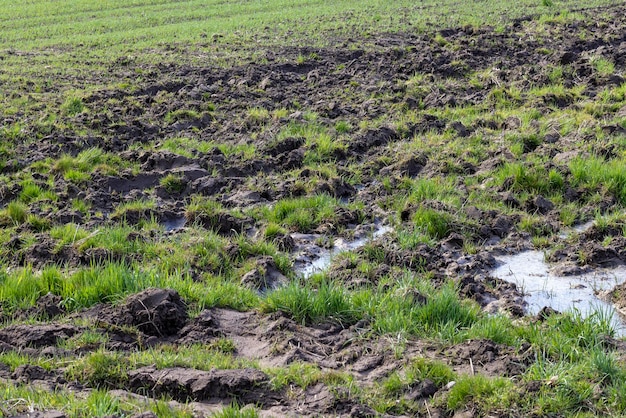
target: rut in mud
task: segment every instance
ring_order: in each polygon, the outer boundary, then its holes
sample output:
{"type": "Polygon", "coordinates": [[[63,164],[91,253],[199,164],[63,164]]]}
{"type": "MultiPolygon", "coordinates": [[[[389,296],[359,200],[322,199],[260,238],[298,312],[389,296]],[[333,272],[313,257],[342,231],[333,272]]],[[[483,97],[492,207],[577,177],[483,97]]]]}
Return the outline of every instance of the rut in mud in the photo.
{"type": "MultiPolygon", "coordinates": [[[[614,160],[624,153],[623,142],[604,143],[597,138],[624,138],[626,111],[609,92],[625,84],[621,71],[599,72],[597,64],[602,59],[621,69],[626,65],[626,15],[622,6],[587,12],[585,20],[540,22],[531,18],[513,22],[503,30],[465,26],[430,34],[381,34],[370,39],[337,41],[327,48],[268,48],[259,62],[224,68],[186,65],[134,65],[126,61],[112,63],[96,89],[91,88],[83,104],[93,111],[67,116],[70,123],[43,128],[36,115],[23,117],[24,135],[40,140],[16,144],[15,156],[0,167],[9,181],[0,186],[0,204],[4,208],[25,194],[19,173],[28,171],[31,183],[54,193],[58,198],[29,201],[29,214],[46,223],[3,221],[7,232],[0,253],[12,270],[23,268],[36,276],[52,266],[63,266],[68,277],[80,269],[111,264],[124,268],[170,262],[162,275],[184,275],[188,289],[200,283],[209,289],[225,271],[235,278],[231,284],[261,298],[273,289],[307,281],[318,255],[331,259],[326,274],[348,291],[390,288],[409,272],[426,275],[437,291],[451,281],[460,295],[490,313],[524,318],[526,305],[520,288],[491,274],[499,257],[541,245],[550,249],[548,259],[565,273],[625,264],[624,221],[559,238],[561,228],[623,209],[626,183],[594,189],[571,173],[580,156],[614,160]],[[282,200],[323,196],[333,203],[331,214],[313,221],[290,224],[277,216],[268,222],[263,208],[276,208],[282,200]],[[98,168],[82,179],[54,160],[65,158],[77,164],[91,155],[98,168]],[[594,133],[557,125],[564,114],[588,109],[585,123],[594,133]],[[98,241],[103,232],[121,226],[126,247],[98,241]],[[178,265],[169,257],[174,243],[195,254],[178,265]],[[331,248],[340,242],[354,243],[348,256],[331,248]],[[269,239],[276,253],[256,249],[261,237],[269,239]],[[554,115],[547,128],[537,122],[543,114],[554,115]],[[529,121],[508,110],[534,111],[529,121]],[[53,228],[70,224],[69,239],[53,228]],[[467,118],[462,109],[474,109],[480,117],[467,118]],[[110,88],[132,80],[132,88],[110,88]],[[213,248],[203,240],[210,229],[213,248]],[[270,235],[268,223],[281,224],[270,235]],[[548,172],[553,183],[540,183],[548,172]],[[37,171],[47,163],[50,172],[37,171]],[[319,139],[330,134],[330,144],[319,139]],[[211,200],[210,209],[199,204],[211,200]]],[[[149,400],[164,397],[179,406],[186,403],[202,417],[232,402],[255,405],[261,413],[273,416],[374,416],[377,385],[389,378],[401,381],[421,358],[446,364],[452,373],[507,377],[516,383],[537,358],[530,344],[510,345],[480,338],[451,343],[379,335],[367,315],[347,320],[298,321],[284,312],[263,313],[262,309],[232,309],[233,300],[189,301],[176,290],[151,288],[162,277],[154,274],[143,289],[116,301],[89,299],[85,303],[45,293],[31,307],[3,308],[3,319],[16,322],[0,329],[0,350],[37,358],[66,358],[79,364],[102,353],[126,367],[119,374],[102,376],[87,367],[0,366],[1,379],[51,390],[63,388],[83,394],[100,387],[120,397],[149,400]],[[227,367],[151,362],[137,353],[177,353],[201,344],[228,358],[227,367]],[[281,371],[290,369],[310,380],[281,382],[281,371]]],[[[430,376],[406,383],[394,392],[402,411],[433,416],[452,416],[441,401],[453,385],[430,376]]],[[[419,307],[427,304],[432,297],[409,285],[392,296],[419,307]]],[[[624,310],[623,284],[607,293],[624,310]]],[[[11,125],[14,117],[2,115],[2,124],[11,125]]],[[[390,405],[385,414],[402,415],[390,405]]],[[[127,281],[145,280],[138,272],[127,281]]],[[[607,345],[621,344],[607,336],[607,345]]]]}

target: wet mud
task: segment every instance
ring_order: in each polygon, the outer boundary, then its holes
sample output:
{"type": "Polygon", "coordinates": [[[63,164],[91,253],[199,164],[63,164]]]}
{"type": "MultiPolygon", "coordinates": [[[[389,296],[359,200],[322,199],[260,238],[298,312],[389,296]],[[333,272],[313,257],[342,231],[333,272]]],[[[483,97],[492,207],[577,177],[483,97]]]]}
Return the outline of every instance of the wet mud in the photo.
{"type": "MultiPolygon", "coordinates": [[[[437,133],[461,139],[486,130],[505,133],[519,128],[521,121],[515,117],[480,120],[470,126],[438,116],[432,110],[481,104],[493,100],[491,89],[500,84],[524,89],[547,82],[554,65],[567,66],[563,86],[587,85],[581,95],[593,101],[605,87],[625,83],[621,75],[603,76],[594,71],[589,56],[604,56],[622,68],[626,63],[625,9],[610,7],[599,25],[593,17],[575,25],[547,24],[541,36],[533,36],[536,22],[530,18],[513,22],[503,30],[486,27],[451,28],[436,34],[382,34],[361,41],[338,40],[326,48],[268,48],[263,59],[226,68],[185,64],[132,67],[133,63],[117,62],[110,65],[108,78],[84,100],[87,107],[107,111],[79,114],[72,120],[73,128],[43,133],[24,116],[25,133],[42,139],[35,144],[18,145],[15,158],[1,168],[8,177],[37,162],[98,147],[138,166],[119,173],[95,172],[81,188],[60,176],[55,177],[56,207],[34,201],[30,212],[57,226],[72,223],[92,230],[121,223],[132,225],[153,220],[164,228],[161,236],[128,235],[128,241],[171,239],[191,226],[209,229],[224,239],[253,236],[264,226],[235,210],[270,206],[282,198],[326,194],[348,203],[362,202],[364,210],[335,213],[338,222],[285,233],[274,239],[291,260],[294,275],[304,279],[321,270],[351,289],[375,285],[404,268],[429,273],[435,286],[453,279],[462,297],[474,300],[484,311],[519,317],[540,312],[549,301],[524,298],[526,293],[559,292],[544,285],[558,281],[542,269],[543,288],[536,289],[514,277],[521,273],[513,255],[533,248],[530,234],[520,229],[521,213],[536,216],[543,231],[561,245],[545,257],[560,279],[625,265],[626,245],[623,229],[590,228],[576,233],[576,240],[556,237],[563,228],[555,204],[540,193],[524,197],[503,185],[486,182],[482,177],[516,158],[504,147],[497,147],[479,163],[463,154],[446,161],[439,155],[402,151],[403,143],[437,133]],[[465,224],[454,225],[437,239],[408,248],[399,242],[398,232],[409,227],[417,211],[426,209],[452,214],[457,210],[442,202],[425,199],[396,213],[385,204],[402,187],[402,178],[431,178],[452,173],[474,178],[515,212],[462,205],[465,224]],[[349,131],[329,159],[337,168],[332,174],[314,171],[306,160],[315,149],[297,134],[277,137],[278,133],[316,113],[321,123],[332,126],[342,120],[357,128],[362,120],[374,121],[396,108],[424,110],[418,119],[398,126],[370,126],[349,131]],[[166,149],[152,150],[143,147],[181,137],[223,144],[233,149],[253,147],[254,155],[212,147],[181,155],[166,149]],[[194,194],[217,201],[224,210],[208,214],[185,211],[194,194]],[[142,198],[155,202],[150,208],[115,212],[120,205],[142,198]],[[408,91],[405,83],[419,73],[430,89],[408,91]],[[133,89],[109,87],[131,79],[136,69],[145,75],[133,89]],[[490,77],[480,85],[468,82],[471,73],[488,70],[490,77]],[[162,178],[173,175],[181,186],[173,190],[163,186],[162,178]],[[345,180],[355,164],[360,165],[359,182],[345,180]],[[88,202],[87,214],[72,207],[73,198],[88,202]],[[254,116],[252,108],[268,109],[270,116],[254,116]],[[275,117],[272,112],[289,109],[275,117]]],[[[351,390],[339,393],[321,381],[306,388],[275,388],[266,370],[304,362],[325,371],[348,373],[357,387],[370,387],[420,356],[443,361],[458,372],[517,378],[532,361],[526,350],[478,339],[446,347],[413,339],[399,358],[388,339],[373,337],[367,320],[347,326],[333,322],[303,325],[280,313],[242,312],[226,308],[196,309],[172,289],[149,289],[118,302],[69,313],[57,295],[44,295],[33,308],[10,314],[6,321],[37,317],[42,323],[13,324],[0,329],[0,352],[17,351],[29,356],[78,356],[103,348],[98,345],[66,350],[61,342],[84,334],[92,323],[107,338],[104,348],[122,354],[167,345],[178,347],[212,343],[224,337],[234,342],[233,357],[260,365],[223,370],[147,366],[128,371],[127,378],[106,387],[117,395],[146,399],[163,396],[189,406],[201,417],[228,403],[253,404],[266,416],[376,416],[376,412],[351,390]]],[[[32,231],[27,224],[21,227],[37,239],[23,241],[19,228],[1,251],[11,268],[57,265],[73,268],[114,261],[123,264],[142,260],[142,255],[64,243],[44,231],[32,231]]],[[[263,295],[291,280],[271,257],[255,257],[239,283],[263,295]]],[[[0,364],[1,379],[81,391],[95,388],[66,381],[63,371],[50,371],[32,366],[9,371],[0,364]]],[[[559,134],[526,145],[524,152],[551,155],[550,168],[566,173],[568,160],[585,153],[559,134]]],[[[626,313],[626,289],[621,279],[608,286],[568,281],[565,298],[573,302],[584,297],[570,291],[582,289],[589,299],[598,295],[626,313]]],[[[607,212],[620,206],[609,192],[592,202],[586,199],[595,192],[566,186],[564,199],[586,205],[587,221],[595,211],[607,212]]],[[[405,389],[404,398],[423,404],[448,388],[425,379],[405,389]]],[[[572,96],[545,94],[532,103],[539,112],[575,106],[572,96]]],[[[0,185],[0,204],[4,207],[22,193],[20,184],[0,185]]],[[[446,411],[430,408],[430,416],[448,416],[446,411]]],[[[607,131],[624,133],[622,126],[604,126],[607,131]]],[[[41,412],[42,417],[64,416],[53,411],[41,412]]],[[[429,295],[414,294],[415,304],[429,295]]],[[[34,177],[35,182],[44,186],[47,179],[34,177]]],[[[466,199],[471,192],[457,184],[466,199]]]]}

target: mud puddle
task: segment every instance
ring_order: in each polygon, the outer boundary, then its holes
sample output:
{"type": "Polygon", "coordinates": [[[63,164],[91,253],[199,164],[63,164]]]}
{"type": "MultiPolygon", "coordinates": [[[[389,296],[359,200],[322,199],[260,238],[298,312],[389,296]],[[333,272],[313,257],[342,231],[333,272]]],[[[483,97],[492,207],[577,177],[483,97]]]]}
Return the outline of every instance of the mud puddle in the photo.
{"type": "Polygon", "coordinates": [[[579,234],[583,233],[587,231],[594,225],[594,221],[590,219],[590,221],[580,224],[571,227],[561,232],[558,236],[562,239],[566,239],[572,235],[573,234],[579,234]]]}
{"type": "Polygon", "coordinates": [[[332,241],[330,249],[322,247],[325,238],[321,235],[317,234],[296,234],[291,235],[301,248],[295,262],[295,269],[297,273],[305,278],[309,277],[313,274],[323,271],[330,266],[333,258],[341,252],[355,250],[363,246],[372,240],[384,235],[392,230],[391,226],[379,224],[374,224],[371,230],[357,233],[355,239],[351,241],[347,241],[343,238],[338,238],[332,241]]]}
{"type": "Polygon", "coordinates": [[[183,217],[177,217],[165,219],[162,224],[165,229],[165,232],[170,232],[175,231],[182,228],[186,225],[186,219],[183,215],[183,217]]]}
{"type": "Polygon", "coordinates": [[[619,336],[626,336],[626,323],[617,313],[613,305],[601,299],[599,295],[626,281],[626,267],[622,266],[611,269],[598,269],[582,274],[563,277],[551,273],[541,251],[527,251],[511,256],[496,257],[500,266],[491,272],[493,276],[516,284],[523,293],[527,304],[526,310],[530,314],[537,314],[543,307],[547,306],[561,312],[576,309],[586,316],[598,311],[612,315],[613,326],[619,336]]]}

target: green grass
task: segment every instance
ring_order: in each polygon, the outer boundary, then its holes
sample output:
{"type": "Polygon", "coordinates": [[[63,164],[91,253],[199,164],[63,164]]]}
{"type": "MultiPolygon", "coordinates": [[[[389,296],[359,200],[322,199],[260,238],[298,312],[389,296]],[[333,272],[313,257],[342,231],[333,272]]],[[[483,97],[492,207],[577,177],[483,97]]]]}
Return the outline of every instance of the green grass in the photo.
{"type": "Polygon", "coordinates": [[[34,271],[30,268],[19,269],[10,273],[0,272],[0,299],[7,314],[19,308],[23,309],[33,306],[38,298],[49,292],[61,296],[67,308],[72,309],[88,307],[100,302],[118,302],[127,295],[152,287],[165,288],[176,288],[184,298],[196,303],[202,308],[217,306],[246,309],[258,304],[257,296],[251,291],[219,278],[207,279],[206,283],[198,283],[177,271],[168,274],[159,270],[145,271],[134,265],[110,262],[102,266],[85,267],[68,273],[55,267],[47,267],[40,273],[34,271]]]}
{"type": "MultiPolygon", "coordinates": [[[[114,49],[124,50],[123,45],[134,44],[137,49],[165,42],[206,42],[203,38],[217,33],[226,34],[239,30],[245,34],[257,32],[267,26],[273,28],[273,33],[296,29],[299,36],[313,35],[313,29],[341,31],[339,22],[333,22],[337,17],[348,18],[348,28],[355,27],[363,31],[366,26],[375,32],[384,29],[406,29],[409,25],[424,28],[428,25],[438,25],[436,17],[449,12],[454,3],[447,1],[440,2],[426,1],[418,9],[413,2],[404,1],[384,4],[372,1],[365,1],[356,6],[351,3],[302,1],[295,3],[282,0],[274,0],[263,4],[249,3],[227,3],[191,1],[183,4],[176,4],[163,0],[121,2],[117,0],[105,6],[82,1],[69,5],[53,6],[41,0],[15,7],[3,6],[0,11],[5,32],[3,40],[17,49],[24,49],[81,44],[97,51],[115,45],[114,49]],[[303,16],[314,16],[317,18],[305,20],[303,16]],[[72,16],[71,24],[65,19],[68,15],[72,16]],[[395,23],[389,16],[399,17],[395,23]]],[[[453,19],[445,24],[453,26],[463,22],[471,22],[477,25],[487,20],[494,25],[494,16],[505,16],[510,18],[546,11],[538,1],[522,0],[513,7],[500,1],[491,1],[479,9],[468,6],[456,7],[453,19]]],[[[565,1],[558,4],[564,8],[574,3],[565,1]]],[[[586,6],[605,4],[607,2],[594,1],[586,6]]]]}
{"type": "Polygon", "coordinates": [[[170,124],[176,122],[195,119],[201,116],[197,111],[187,109],[179,109],[177,110],[168,112],[164,118],[165,123],[170,124]]]}
{"type": "Polygon", "coordinates": [[[31,180],[27,180],[22,183],[22,190],[19,197],[21,201],[27,204],[34,202],[34,201],[46,199],[53,200],[57,200],[57,196],[51,191],[46,189],[35,183],[31,180]]]}
{"type": "Polygon", "coordinates": [[[91,234],[86,230],[79,225],[70,223],[62,226],[56,226],[52,228],[49,232],[50,236],[55,239],[58,240],[60,245],[71,245],[77,242],[81,242],[91,234]]]}
{"type": "MultiPolygon", "coordinates": [[[[0,393],[3,399],[7,400],[2,406],[2,412],[11,416],[18,414],[28,413],[30,408],[34,407],[40,410],[47,410],[52,409],[61,411],[69,417],[74,418],[101,417],[116,415],[129,415],[138,410],[145,410],[146,408],[140,401],[132,401],[115,397],[105,390],[94,390],[86,396],[80,396],[73,391],[61,390],[51,392],[28,384],[16,385],[2,382],[0,386],[0,393]]],[[[147,408],[161,417],[182,418],[189,418],[193,416],[190,411],[183,408],[173,408],[169,406],[166,400],[159,399],[152,403],[147,408]]]]}
{"type": "MultiPolygon", "coordinates": [[[[232,341],[219,339],[210,344],[193,344],[181,347],[164,345],[134,353],[128,357],[129,367],[136,368],[143,366],[153,365],[159,369],[178,367],[185,367],[199,370],[226,369],[233,369],[249,367],[259,367],[256,362],[244,359],[238,358],[233,355],[234,346],[232,341]]],[[[114,353],[109,355],[114,357],[114,353]]]]}
{"type": "MultiPolygon", "coordinates": [[[[303,232],[310,232],[317,227],[324,223],[328,223],[341,230],[345,225],[340,224],[338,221],[337,209],[346,206],[342,204],[337,199],[325,194],[305,197],[282,199],[270,208],[262,208],[261,215],[270,222],[280,225],[294,231],[303,232]]],[[[356,204],[351,204],[347,208],[359,210],[360,205],[356,204]]]]}
{"type": "Polygon", "coordinates": [[[23,203],[19,201],[11,201],[0,213],[0,219],[6,224],[11,224],[16,226],[21,224],[25,222],[27,218],[28,214],[28,206],[23,203]]]}
{"type": "Polygon", "coordinates": [[[160,185],[169,193],[179,193],[183,191],[186,187],[186,183],[185,179],[181,176],[173,174],[168,174],[160,180],[160,185]]]}
{"type": "Polygon", "coordinates": [[[150,212],[156,208],[156,202],[152,199],[147,200],[145,199],[139,199],[133,201],[121,203],[116,207],[111,216],[115,219],[119,219],[126,220],[129,215],[138,217],[141,220],[150,220],[150,212]]]}
{"type": "Polygon", "coordinates": [[[259,417],[259,414],[255,408],[249,407],[243,407],[243,408],[236,404],[233,404],[222,409],[222,410],[211,415],[211,417],[218,418],[255,418],[259,417]]]}
{"type": "Polygon", "coordinates": [[[381,383],[381,390],[388,395],[397,395],[413,385],[413,384],[421,382],[425,379],[430,379],[439,389],[456,379],[456,375],[450,367],[444,363],[423,358],[415,358],[402,370],[393,373],[381,383]]]}
{"type": "Polygon", "coordinates": [[[515,191],[521,192],[544,193],[553,193],[561,191],[564,185],[564,182],[562,174],[553,169],[545,173],[545,169],[538,164],[534,164],[531,166],[515,162],[517,163],[506,163],[495,175],[493,180],[497,183],[501,183],[510,184],[509,189],[515,191]]]}
{"type": "Polygon", "coordinates": [[[448,394],[446,404],[450,410],[455,410],[462,407],[467,408],[468,404],[470,405],[474,403],[489,404],[494,407],[498,408],[506,409],[506,404],[502,404],[502,399],[507,397],[507,396],[513,388],[512,382],[503,378],[488,378],[482,375],[477,375],[473,376],[463,376],[458,379],[448,394]]]}
{"type": "Polygon", "coordinates": [[[412,220],[416,228],[427,234],[430,237],[436,239],[441,239],[447,236],[451,229],[451,217],[445,213],[431,209],[423,208],[419,208],[414,214],[412,220]]]}
{"type": "Polygon", "coordinates": [[[161,280],[153,275],[138,272],[122,264],[111,264],[101,267],[93,267],[79,270],[65,279],[58,269],[51,267],[44,270],[41,274],[37,274],[32,269],[26,268],[10,274],[4,274],[0,280],[0,298],[7,307],[26,307],[33,306],[38,297],[50,292],[65,298],[69,307],[86,307],[101,301],[111,301],[144,288],[159,285],[161,280]]]}
{"type": "MultiPolygon", "coordinates": [[[[473,301],[460,297],[455,277],[440,277],[445,265],[431,271],[424,254],[439,251],[439,244],[454,231],[463,235],[462,255],[481,253],[491,232],[488,227],[498,217],[510,219],[513,233],[529,233],[532,245],[550,248],[558,241],[556,221],[567,227],[594,217],[602,246],[617,243],[625,230],[623,213],[626,205],[626,83],[602,85],[621,74],[616,57],[597,49],[580,57],[587,65],[559,64],[561,38],[575,27],[580,45],[613,42],[596,36],[612,25],[601,10],[575,12],[570,10],[613,4],[607,0],[587,2],[522,0],[514,4],[502,1],[267,1],[264,2],[117,0],[66,4],[38,1],[0,4],[0,303],[5,321],[32,324],[49,318],[20,318],[39,298],[51,291],[70,312],[62,321],[75,322],[71,314],[99,303],[121,304],[126,296],[151,287],[177,289],[193,315],[204,308],[225,307],[250,312],[271,321],[284,314],[299,325],[323,327],[326,322],[338,323],[354,334],[349,346],[356,358],[364,346],[398,365],[371,385],[357,374],[330,371],[316,363],[297,361],[285,366],[266,369],[272,388],[294,400],[313,385],[325,384],[337,400],[363,403],[380,413],[426,416],[431,406],[450,416],[468,411],[481,416],[618,416],[626,408],[623,359],[606,337],[615,337],[608,313],[602,310],[586,318],[577,312],[551,316],[542,322],[487,314],[473,301]],[[193,160],[215,178],[231,177],[221,192],[211,196],[186,196],[187,179],[166,170],[155,188],[145,189],[128,200],[114,193],[109,200],[103,192],[106,176],[133,177],[152,152],[168,151],[193,160]],[[359,249],[335,257],[328,273],[298,279],[293,269],[294,255],[285,250],[285,236],[293,233],[319,233],[318,245],[351,235],[350,226],[380,219],[393,225],[396,231],[359,249]],[[526,370],[512,378],[457,373],[444,353],[449,346],[475,339],[501,344],[501,352],[529,355],[519,360],[526,370]],[[506,67],[506,55],[472,69],[464,56],[476,48],[513,47],[532,38],[530,53],[543,64],[523,63],[520,71],[506,67]],[[241,277],[270,256],[289,285],[260,294],[241,285],[241,277]],[[264,150],[292,137],[303,143],[304,161],[285,171],[264,150]],[[382,127],[394,130],[394,140],[368,152],[370,155],[351,155],[352,143],[382,127]],[[54,255],[71,254],[59,264],[28,264],[34,245],[51,241],[54,255]],[[404,397],[417,385],[429,378],[439,389],[456,382],[430,399],[411,401],[404,397]],[[272,203],[245,208],[227,198],[239,191],[256,191],[272,203]],[[166,233],[161,211],[186,211],[185,229],[166,233]],[[320,191],[335,183],[350,183],[359,192],[342,200],[320,191]],[[392,171],[412,157],[425,167],[411,177],[392,171]],[[549,215],[535,213],[531,202],[540,193],[556,207],[549,215]],[[271,91],[279,80],[297,84],[297,93],[271,91]],[[361,59],[373,59],[386,67],[381,70],[359,66],[361,59]],[[235,232],[219,229],[231,219],[246,225],[235,232]],[[437,71],[418,71],[427,61],[437,62],[437,71]],[[84,218],[76,224],[66,222],[78,210],[84,218]],[[538,382],[538,391],[526,392],[526,385],[538,382]],[[388,78],[397,60],[404,67],[388,78]],[[252,177],[235,172],[259,169],[252,177]],[[417,357],[415,349],[435,348],[417,357]],[[455,101],[441,105],[435,102],[441,98],[455,101]],[[503,203],[504,194],[518,201],[503,203]]],[[[110,336],[92,323],[81,324],[82,333],[57,344],[80,355],[48,358],[11,351],[0,354],[0,361],[11,370],[28,363],[48,370],[63,369],[64,375],[93,389],[88,393],[46,392],[33,387],[0,383],[0,395],[6,400],[23,400],[38,409],[59,408],[69,416],[128,416],[150,408],[157,416],[192,416],[157,398],[147,406],[119,399],[104,390],[125,387],[128,369],[151,365],[205,370],[261,366],[238,351],[236,341],[217,336],[210,344],[142,346],[129,352],[107,350],[110,336]]],[[[261,416],[263,406],[225,405],[215,416],[261,416]]],[[[26,412],[26,403],[0,402],[0,416],[26,412]]]]}
{"type": "Polygon", "coordinates": [[[441,339],[463,338],[462,331],[481,321],[482,316],[477,306],[459,299],[452,284],[436,290],[425,281],[417,284],[429,296],[425,304],[418,304],[411,296],[399,297],[403,288],[395,285],[391,291],[376,291],[372,289],[365,289],[355,292],[349,292],[338,283],[321,276],[319,284],[309,282],[302,284],[295,282],[269,293],[263,302],[263,309],[267,311],[283,311],[301,323],[315,323],[323,321],[336,321],[346,324],[351,324],[363,318],[369,318],[372,324],[372,330],[379,334],[418,336],[441,339]]]}
{"type": "Polygon", "coordinates": [[[395,292],[372,294],[365,292],[358,296],[358,303],[373,319],[372,327],[375,331],[383,334],[406,335],[416,335],[433,338],[454,339],[454,335],[460,336],[459,332],[471,326],[480,319],[479,308],[459,299],[452,284],[436,291],[424,283],[418,286],[423,288],[429,296],[425,304],[417,304],[411,297],[399,298],[395,292]]]}
{"type": "Polygon", "coordinates": [[[626,172],[622,169],[626,160],[623,158],[617,158],[608,161],[602,158],[593,156],[589,158],[576,158],[570,164],[570,168],[574,185],[587,188],[592,190],[605,189],[609,191],[622,205],[626,205],[626,172]]]}
{"type": "Polygon", "coordinates": [[[114,174],[118,173],[119,169],[125,166],[123,160],[118,156],[104,152],[102,149],[93,147],[82,151],[74,158],[70,155],[65,155],[55,161],[52,167],[54,171],[67,175],[69,173],[79,173],[86,174],[91,173],[97,170],[109,174],[114,174]]]}
{"type": "Polygon", "coordinates": [[[66,112],[68,116],[74,116],[81,113],[85,110],[85,106],[82,99],[76,97],[72,97],[67,99],[67,101],[63,104],[62,109],[66,112]]]}
{"type": "Polygon", "coordinates": [[[248,109],[247,115],[247,122],[252,125],[260,125],[266,122],[270,119],[270,114],[269,110],[264,108],[258,107],[255,107],[248,109]]]}
{"type": "Polygon", "coordinates": [[[294,282],[284,287],[271,292],[264,301],[264,309],[268,311],[282,311],[287,313],[297,321],[303,323],[312,323],[324,320],[334,320],[348,324],[356,322],[358,313],[351,306],[349,296],[343,287],[333,282],[324,280],[319,287],[314,288],[294,282]]]}
{"type": "Polygon", "coordinates": [[[283,368],[277,368],[269,371],[271,378],[271,385],[274,390],[281,390],[291,385],[295,385],[303,389],[305,389],[313,384],[317,383],[323,379],[323,373],[318,366],[308,363],[300,363],[296,362],[291,364],[287,367],[283,368]]]}
{"type": "Polygon", "coordinates": [[[128,362],[123,354],[113,353],[107,353],[103,351],[97,351],[86,356],[73,363],[65,372],[66,378],[71,380],[75,380],[87,383],[92,386],[98,388],[103,388],[116,387],[125,382],[128,378],[127,374],[128,362]]]}
{"type": "Polygon", "coordinates": [[[212,199],[207,199],[201,196],[193,195],[186,208],[185,216],[190,223],[204,226],[206,228],[224,234],[230,234],[232,231],[223,230],[220,220],[224,217],[231,216],[237,219],[244,219],[245,216],[238,210],[229,211],[228,209],[224,208],[222,204],[212,199]]]}
{"type": "Polygon", "coordinates": [[[612,75],[615,71],[615,64],[611,60],[601,57],[593,57],[591,60],[593,66],[600,76],[608,76],[612,75]]]}
{"type": "Polygon", "coordinates": [[[207,152],[215,148],[216,145],[212,142],[208,141],[200,141],[196,139],[190,138],[175,137],[166,139],[162,144],[162,148],[183,156],[190,157],[193,155],[193,151],[207,152]]]}
{"type": "Polygon", "coordinates": [[[320,163],[327,162],[333,162],[342,157],[348,145],[340,139],[342,138],[337,138],[325,133],[321,133],[307,143],[308,150],[305,154],[304,160],[305,164],[313,166],[320,163]]]}

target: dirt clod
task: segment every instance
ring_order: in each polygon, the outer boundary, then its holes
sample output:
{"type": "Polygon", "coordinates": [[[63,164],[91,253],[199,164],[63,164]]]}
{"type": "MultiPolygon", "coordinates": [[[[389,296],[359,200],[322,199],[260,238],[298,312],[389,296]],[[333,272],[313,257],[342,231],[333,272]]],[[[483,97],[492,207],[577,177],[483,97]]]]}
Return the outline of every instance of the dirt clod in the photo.
{"type": "Polygon", "coordinates": [[[110,321],[116,325],[136,326],[139,330],[148,335],[160,337],[164,336],[175,335],[188,321],[187,306],[176,291],[169,289],[149,289],[138,294],[129,297],[121,306],[110,313],[110,321]]]}
{"type": "Polygon", "coordinates": [[[429,397],[433,396],[437,392],[439,388],[435,385],[433,381],[429,379],[425,379],[415,386],[410,392],[405,395],[405,399],[412,401],[416,401],[420,399],[429,397]]]}
{"type": "Polygon", "coordinates": [[[244,275],[241,280],[241,284],[252,289],[262,292],[267,290],[276,288],[287,283],[288,281],[287,277],[282,274],[276,265],[273,258],[269,256],[260,258],[256,262],[256,267],[244,275]]]}
{"type": "Polygon", "coordinates": [[[182,368],[170,368],[158,370],[154,367],[150,366],[129,372],[129,387],[135,391],[142,392],[149,392],[154,396],[168,395],[182,401],[193,400],[204,400],[215,398],[238,400],[245,402],[255,402],[264,405],[272,402],[270,397],[266,396],[269,392],[265,386],[269,376],[259,370],[253,369],[217,370],[204,371],[182,368]]]}
{"type": "Polygon", "coordinates": [[[33,348],[38,348],[50,346],[54,346],[60,340],[69,338],[79,332],[78,328],[71,325],[61,324],[48,324],[44,325],[15,325],[9,326],[0,330],[0,341],[8,344],[18,350],[28,347],[33,348]]]}

